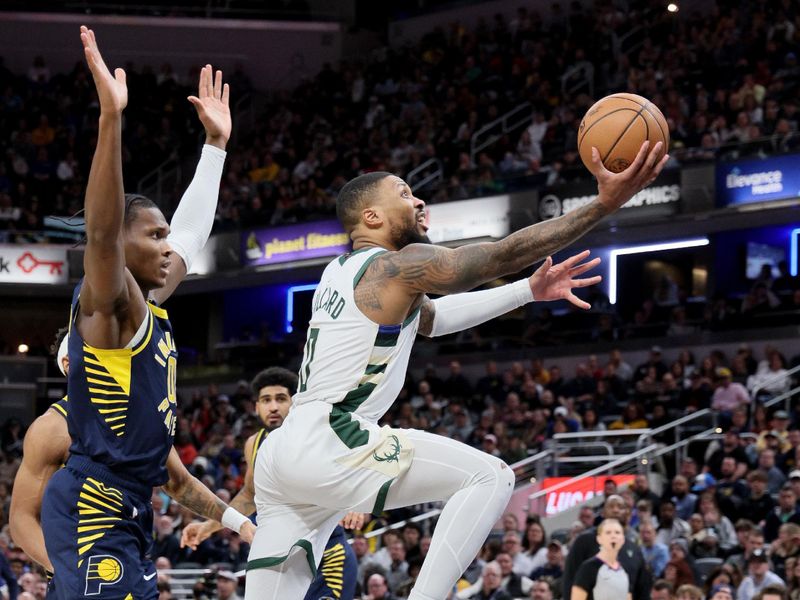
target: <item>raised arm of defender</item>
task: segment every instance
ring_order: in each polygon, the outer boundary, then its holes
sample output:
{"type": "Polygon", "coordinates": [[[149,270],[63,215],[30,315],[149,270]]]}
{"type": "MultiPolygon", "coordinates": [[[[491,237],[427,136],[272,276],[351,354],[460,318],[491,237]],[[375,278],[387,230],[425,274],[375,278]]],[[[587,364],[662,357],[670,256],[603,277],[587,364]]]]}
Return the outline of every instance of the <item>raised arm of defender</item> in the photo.
{"type": "Polygon", "coordinates": [[[128,291],[125,274],[125,257],[122,231],[124,220],[124,196],[121,153],[121,133],[122,113],[127,104],[128,97],[125,72],[116,68],[114,76],[110,72],[99,51],[93,31],[81,26],[81,37],[87,62],[94,80],[100,104],[100,114],[97,144],[87,184],[85,203],[85,217],[87,242],[84,256],[85,286],[81,305],[88,315],[96,311],[106,315],[114,315],[121,305],[128,302],[128,291]]]}

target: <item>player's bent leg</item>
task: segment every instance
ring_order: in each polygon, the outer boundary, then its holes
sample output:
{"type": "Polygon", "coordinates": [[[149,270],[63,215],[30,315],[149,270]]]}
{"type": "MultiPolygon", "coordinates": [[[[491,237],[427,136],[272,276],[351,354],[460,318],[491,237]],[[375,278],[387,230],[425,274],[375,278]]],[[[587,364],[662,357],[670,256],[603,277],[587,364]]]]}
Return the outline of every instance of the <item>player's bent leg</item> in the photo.
{"type": "Polygon", "coordinates": [[[301,551],[294,551],[287,559],[272,567],[249,569],[246,577],[245,600],[302,600],[307,592],[312,581],[312,575],[305,552],[301,551]]]}
{"type": "Polygon", "coordinates": [[[429,551],[409,600],[440,600],[445,598],[463,572],[474,558],[493,526],[503,513],[513,492],[515,479],[512,470],[501,460],[457,441],[421,431],[412,430],[404,432],[414,445],[414,455],[410,468],[392,484],[386,498],[386,507],[392,509],[431,501],[446,500],[446,504],[436,526],[429,551]]]}

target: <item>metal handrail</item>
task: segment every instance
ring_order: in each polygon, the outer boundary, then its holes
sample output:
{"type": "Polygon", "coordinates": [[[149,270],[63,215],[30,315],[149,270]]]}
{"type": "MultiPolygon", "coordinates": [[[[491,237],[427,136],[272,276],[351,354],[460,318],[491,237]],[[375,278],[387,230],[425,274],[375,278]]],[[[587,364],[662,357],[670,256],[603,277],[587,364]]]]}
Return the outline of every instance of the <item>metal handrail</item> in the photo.
{"type": "Polygon", "coordinates": [[[517,106],[488,124],[482,127],[471,136],[470,145],[470,159],[473,164],[478,153],[489,146],[495,143],[503,135],[512,131],[531,121],[533,117],[531,110],[532,106],[528,101],[517,106]],[[482,135],[496,128],[499,124],[502,126],[500,135],[494,134],[489,136],[482,142],[478,141],[482,135]],[[527,111],[527,116],[511,124],[509,122],[511,118],[521,112],[527,111]]]}
{"type": "Polygon", "coordinates": [[[771,399],[763,404],[765,408],[769,408],[781,402],[785,402],[785,409],[787,413],[791,413],[791,401],[793,397],[800,391],[800,386],[796,386],[783,394],[771,399]]]}
{"type": "Polygon", "coordinates": [[[432,157],[418,166],[408,173],[406,180],[409,186],[415,190],[424,188],[428,185],[436,181],[442,181],[444,176],[443,166],[440,160],[436,157],[432,157]],[[417,181],[417,176],[423,174],[432,166],[436,166],[436,169],[422,177],[417,181]]]}
{"type": "Polygon", "coordinates": [[[709,415],[715,417],[717,414],[709,409],[702,409],[679,418],[667,424],[643,432],[639,439],[637,441],[637,449],[641,447],[647,439],[652,440],[653,437],[674,428],[678,428],[685,423],[709,415]]]}
{"type": "Polygon", "coordinates": [[[602,438],[622,436],[629,436],[645,434],[651,431],[649,428],[638,428],[636,429],[629,429],[609,430],[593,432],[594,431],[580,432],[560,433],[553,435],[551,439],[556,441],[586,438],[602,438]]]}
{"type": "Polygon", "coordinates": [[[561,82],[562,92],[568,96],[578,90],[585,85],[588,86],[588,92],[590,97],[594,97],[594,67],[590,61],[585,61],[568,69],[561,77],[561,82]],[[577,80],[571,87],[567,88],[567,83],[572,76],[577,74],[581,74],[582,78],[577,80]]]}
{"type": "MultiPolygon", "coordinates": [[[[796,373],[800,371],[800,364],[790,369],[784,374],[776,375],[757,385],[753,389],[751,393],[751,397],[755,400],[759,392],[769,385],[773,383],[778,381],[783,378],[792,376],[795,372],[796,373]]],[[[772,398],[771,400],[768,402],[772,402],[772,398]]]]}
{"type": "Polygon", "coordinates": [[[174,175],[176,179],[180,180],[181,174],[181,168],[180,163],[177,157],[174,155],[168,158],[140,179],[137,186],[137,193],[148,196],[157,203],[161,205],[163,201],[162,197],[164,184],[167,175],[174,175]],[[149,181],[154,180],[152,184],[149,181]]]}
{"type": "Polygon", "coordinates": [[[529,497],[529,504],[549,493],[570,485],[583,478],[600,475],[609,470],[622,465],[633,460],[642,458],[658,449],[658,445],[652,444],[645,448],[619,458],[604,465],[599,466],[584,473],[571,477],[568,479],[533,493],[529,497]]]}

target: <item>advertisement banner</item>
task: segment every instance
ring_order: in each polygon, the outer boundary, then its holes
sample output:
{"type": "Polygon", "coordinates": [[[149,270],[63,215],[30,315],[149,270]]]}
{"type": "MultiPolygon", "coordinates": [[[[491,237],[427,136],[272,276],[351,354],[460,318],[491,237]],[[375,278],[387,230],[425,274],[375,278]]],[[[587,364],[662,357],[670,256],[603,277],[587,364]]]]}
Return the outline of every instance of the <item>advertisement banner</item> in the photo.
{"type": "Polygon", "coordinates": [[[68,282],[67,246],[25,245],[0,245],[0,283],[62,284],[68,282]]]}
{"type": "MultiPolygon", "coordinates": [[[[662,172],[655,182],[637,194],[626,203],[618,214],[618,218],[637,217],[656,214],[663,215],[675,214],[681,198],[680,173],[676,170],[662,172]]],[[[538,211],[540,220],[547,220],[564,215],[593,201],[597,195],[597,183],[593,180],[586,180],[569,184],[565,184],[548,188],[540,192],[538,211]]]]}
{"type": "Polygon", "coordinates": [[[800,155],[796,154],[759,159],[746,160],[726,163],[721,163],[716,166],[716,189],[718,206],[737,205],[795,198],[800,196],[800,155]]]}
{"type": "Polygon", "coordinates": [[[483,238],[501,239],[510,233],[509,218],[510,196],[504,195],[478,199],[448,202],[428,206],[428,222],[429,230],[428,235],[432,242],[436,243],[483,238]]]}
{"type": "MultiPolygon", "coordinates": [[[[581,478],[568,485],[564,486],[546,494],[546,516],[551,516],[583,503],[602,493],[605,480],[613,480],[618,486],[629,485],[633,482],[634,475],[617,475],[611,476],[604,475],[600,476],[581,478]]],[[[570,477],[550,477],[544,479],[541,489],[546,489],[557,484],[570,480],[570,477]]]]}
{"type": "Polygon", "coordinates": [[[242,232],[242,261],[245,266],[265,265],[339,255],[350,251],[350,240],[338,221],[324,221],[282,227],[247,230],[242,232]]]}

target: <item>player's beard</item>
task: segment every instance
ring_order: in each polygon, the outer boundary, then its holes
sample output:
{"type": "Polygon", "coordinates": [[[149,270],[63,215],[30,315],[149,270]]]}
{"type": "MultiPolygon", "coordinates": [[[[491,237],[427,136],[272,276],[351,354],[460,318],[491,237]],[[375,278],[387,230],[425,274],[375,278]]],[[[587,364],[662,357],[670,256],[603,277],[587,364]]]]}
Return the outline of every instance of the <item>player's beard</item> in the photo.
{"type": "Polygon", "coordinates": [[[410,244],[418,243],[425,244],[430,244],[432,243],[426,233],[420,233],[416,219],[412,225],[400,226],[393,226],[391,229],[392,242],[396,248],[401,249],[410,244]]]}

